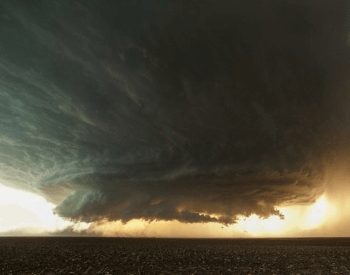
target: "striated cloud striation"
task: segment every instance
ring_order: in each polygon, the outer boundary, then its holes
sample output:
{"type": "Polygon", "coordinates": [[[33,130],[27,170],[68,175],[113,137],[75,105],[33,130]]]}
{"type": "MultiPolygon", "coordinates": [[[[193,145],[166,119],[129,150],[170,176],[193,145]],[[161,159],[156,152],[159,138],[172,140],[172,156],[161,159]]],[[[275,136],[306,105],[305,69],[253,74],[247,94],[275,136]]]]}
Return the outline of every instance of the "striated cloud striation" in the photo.
{"type": "Polygon", "coordinates": [[[348,97],[350,67],[348,1],[268,1],[188,0],[184,1],[128,0],[109,1],[75,0],[36,0],[31,2],[13,0],[0,2],[0,176],[9,185],[35,192],[58,204],[55,210],[60,216],[82,221],[119,220],[124,222],[138,218],[146,220],[176,220],[187,223],[206,222],[234,223],[239,215],[257,214],[261,217],[284,215],[275,208],[280,205],[310,203],[324,191],[327,166],[347,139],[349,127],[348,97]]]}

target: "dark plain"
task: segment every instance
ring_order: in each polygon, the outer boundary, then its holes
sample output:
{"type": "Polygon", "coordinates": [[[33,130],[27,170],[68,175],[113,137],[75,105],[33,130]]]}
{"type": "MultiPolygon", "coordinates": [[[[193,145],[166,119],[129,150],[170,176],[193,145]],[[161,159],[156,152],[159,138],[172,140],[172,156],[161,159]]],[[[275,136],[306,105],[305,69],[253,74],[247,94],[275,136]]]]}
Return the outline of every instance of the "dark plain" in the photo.
{"type": "Polygon", "coordinates": [[[319,238],[267,239],[164,239],[152,238],[109,238],[87,237],[1,237],[0,242],[0,274],[143,274],[268,274],[350,274],[350,238],[319,238]]]}

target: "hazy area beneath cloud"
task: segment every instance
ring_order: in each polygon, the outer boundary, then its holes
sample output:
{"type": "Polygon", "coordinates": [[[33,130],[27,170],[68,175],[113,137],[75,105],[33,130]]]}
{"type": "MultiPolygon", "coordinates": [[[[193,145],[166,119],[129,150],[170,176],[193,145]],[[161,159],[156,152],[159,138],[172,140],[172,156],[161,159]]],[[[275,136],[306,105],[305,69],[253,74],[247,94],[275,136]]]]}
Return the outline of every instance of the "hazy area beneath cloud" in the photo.
{"type": "Polygon", "coordinates": [[[61,216],[83,221],[116,220],[127,221],[138,218],[149,220],[177,220],[181,222],[207,222],[234,223],[239,215],[257,214],[262,217],[281,214],[275,207],[279,205],[309,203],[325,191],[325,175],[328,165],[347,140],[349,127],[349,44],[348,8],[346,1],[235,1],[217,0],[155,1],[106,1],[50,1],[32,1],[30,5],[26,1],[13,0],[0,3],[0,178],[10,185],[44,195],[49,200],[58,204],[55,210],[61,216]]]}

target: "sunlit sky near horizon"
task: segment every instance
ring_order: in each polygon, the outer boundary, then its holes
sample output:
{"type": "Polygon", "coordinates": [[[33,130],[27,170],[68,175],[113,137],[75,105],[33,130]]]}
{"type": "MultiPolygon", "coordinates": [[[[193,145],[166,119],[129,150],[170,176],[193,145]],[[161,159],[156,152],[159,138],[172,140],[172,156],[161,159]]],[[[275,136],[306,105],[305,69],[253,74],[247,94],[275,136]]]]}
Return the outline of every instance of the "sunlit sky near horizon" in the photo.
{"type": "Polygon", "coordinates": [[[349,42],[350,18],[348,1],[202,0],[99,0],[41,0],[30,2],[19,0],[2,0],[0,7],[0,235],[10,235],[170,237],[350,237],[350,46],[349,42]]]}
{"type": "Polygon", "coordinates": [[[45,199],[37,195],[27,192],[10,188],[0,184],[0,235],[6,234],[11,234],[12,231],[17,231],[20,235],[31,234],[39,235],[42,234],[46,235],[57,230],[61,230],[68,226],[70,223],[64,221],[60,218],[54,215],[52,211],[55,205],[46,201],[45,199]]]}
{"type": "Polygon", "coordinates": [[[92,235],[128,237],[168,237],[191,238],[243,238],[266,237],[322,237],[326,236],[331,237],[337,236],[336,234],[330,235],[317,229],[321,226],[326,224],[328,219],[335,214],[336,209],[329,203],[324,195],[319,198],[314,204],[308,205],[283,207],[279,208],[286,218],[282,219],[277,216],[272,216],[266,219],[259,218],[256,214],[249,217],[243,216],[239,218],[236,224],[227,226],[215,223],[205,224],[182,224],[178,222],[156,222],[150,223],[140,220],[133,220],[125,224],[119,222],[85,223],[78,225],[63,219],[52,213],[55,205],[46,201],[43,197],[27,192],[10,188],[0,184],[0,236],[55,236],[59,231],[64,236],[72,232],[64,232],[65,229],[74,226],[73,231],[78,234],[84,230],[83,236],[92,235]]]}

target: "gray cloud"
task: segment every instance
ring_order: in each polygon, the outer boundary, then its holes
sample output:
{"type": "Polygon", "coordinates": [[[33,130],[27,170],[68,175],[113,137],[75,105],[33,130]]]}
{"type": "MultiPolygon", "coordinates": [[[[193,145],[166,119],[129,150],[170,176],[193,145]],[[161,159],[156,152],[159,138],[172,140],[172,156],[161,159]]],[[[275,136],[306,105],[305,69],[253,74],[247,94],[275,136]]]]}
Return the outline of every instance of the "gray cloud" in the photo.
{"type": "Polygon", "coordinates": [[[88,231],[90,230],[85,229],[83,230],[78,230],[71,226],[69,226],[65,228],[64,229],[53,232],[49,232],[50,237],[51,236],[68,237],[98,237],[101,236],[94,233],[88,231]]]}
{"type": "Polygon", "coordinates": [[[0,86],[0,177],[11,185],[44,195],[49,200],[60,203],[55,210],[59,215],[77,220],[96,221],[103,219],[128,221],[135,218],[150,220],[178,220],[184,222],[210,222],[233,223],[238,215],[258,214],[263,218],[273,214],[282,215],[275,207],[282,204],[310,203],[324,191],[325,168],[348,135],[347,93],[349,81],[348,17],[345,0],[334,3],[327,1],[229,1],[151,1],[91,1],[35,1],[32,6],[18,0],[1,3],[0,86]]]}

